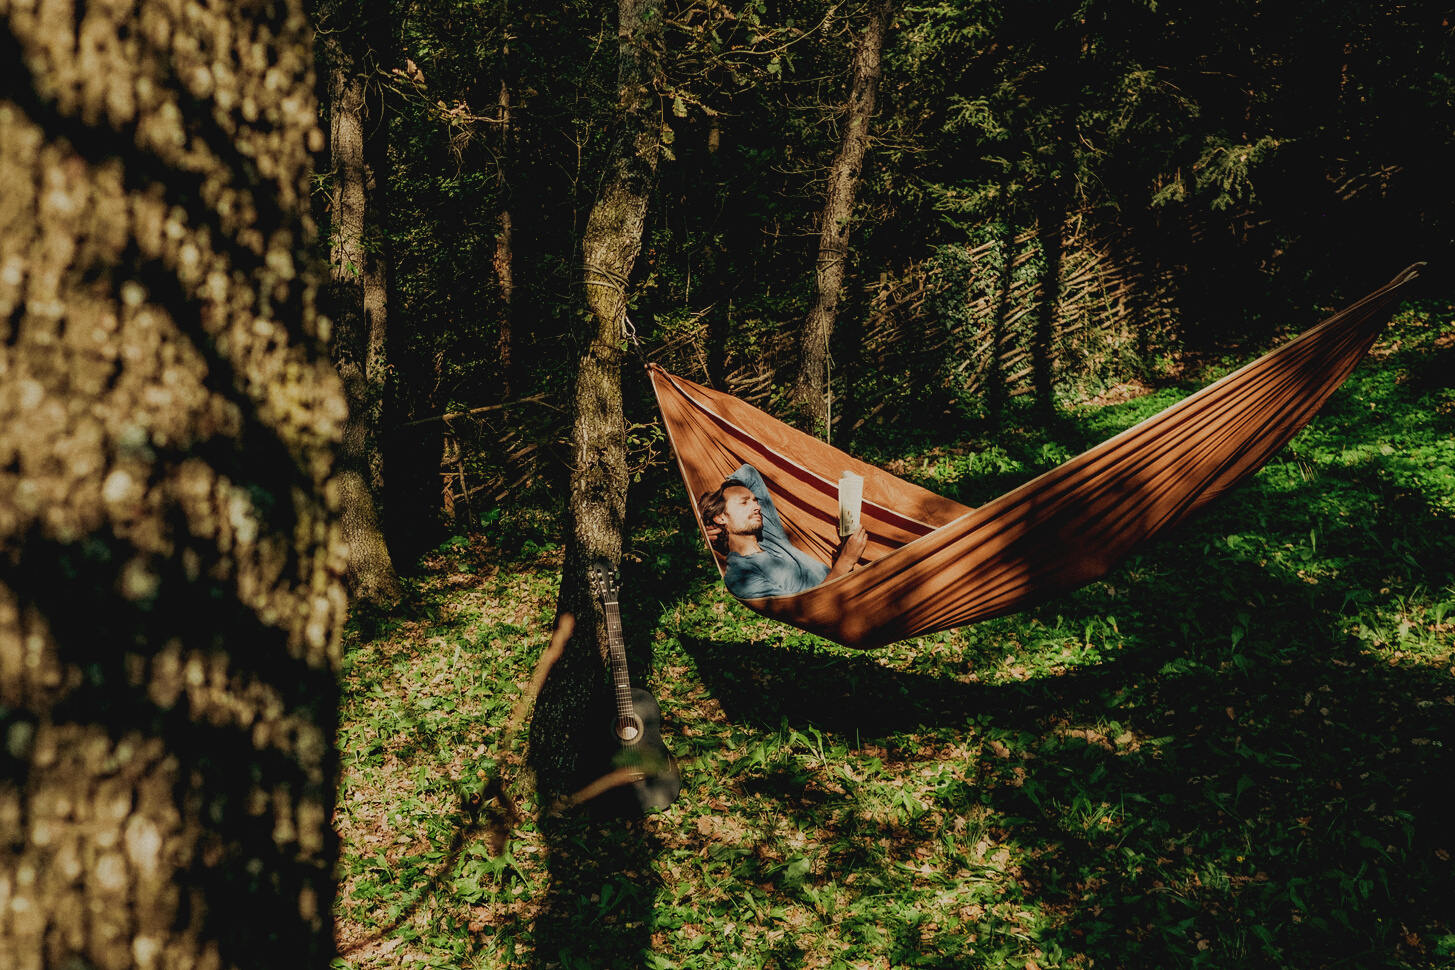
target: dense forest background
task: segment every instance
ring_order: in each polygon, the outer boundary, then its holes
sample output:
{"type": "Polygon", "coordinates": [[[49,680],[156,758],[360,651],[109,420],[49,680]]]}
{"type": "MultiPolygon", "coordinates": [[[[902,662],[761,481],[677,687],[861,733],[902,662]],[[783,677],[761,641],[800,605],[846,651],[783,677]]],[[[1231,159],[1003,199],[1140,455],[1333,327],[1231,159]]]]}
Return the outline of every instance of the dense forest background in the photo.
{"type": "MultiPolygon", "coordinates": [[[[1064,406],[1131,379],[1156,380],[1200,353],[1297,329],[1419,259],[1443,260],[1451,251],[1451,14],[1442,4],[931,3],[707,2],[650,4],[646,70],[660,155],[649,189],[638,257],[621,283],[643,356],[822,431],[826,417],[835,443],[872,453],[876,443],[998,420],[1005,406],[1064,406]],[[800,333],[814,301],[827,190],[850,117],[855,48],[882,7],[887,12],[868,142],[848,212],[839,310],[828,348],[826,411],[797,406],[787,392],[806,363],[800,333]]],[[[389,260],[387,361],[374,393],[378,502],[387,538],[400,563],[506,509],[561,501],[571,385],[586,302],[581,239],[624,121],[616,91],[618,10],[588,3],[446,2],[329,7],[324,36],[341,38],[376,97],[364,127],[387,152],[363,246],[389,260]]],[[[645,380],[628,361],[623,392],[635,478],[664,457],[645,380]]],[[[323,221],[334,212],[324,171],[318,197],[323,221]]]]}

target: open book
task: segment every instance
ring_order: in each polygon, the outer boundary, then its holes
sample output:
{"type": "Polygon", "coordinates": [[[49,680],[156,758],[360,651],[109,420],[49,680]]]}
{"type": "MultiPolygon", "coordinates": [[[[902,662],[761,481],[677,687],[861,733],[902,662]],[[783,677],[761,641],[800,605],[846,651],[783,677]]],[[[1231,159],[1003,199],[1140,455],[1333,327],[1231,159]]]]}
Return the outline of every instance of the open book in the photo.
{"type": "Polygon", "coordinates": [[[864,477],[845,470],[839,481],[839,533],[840,537],[851,535],[860,528],[864,477]]]}

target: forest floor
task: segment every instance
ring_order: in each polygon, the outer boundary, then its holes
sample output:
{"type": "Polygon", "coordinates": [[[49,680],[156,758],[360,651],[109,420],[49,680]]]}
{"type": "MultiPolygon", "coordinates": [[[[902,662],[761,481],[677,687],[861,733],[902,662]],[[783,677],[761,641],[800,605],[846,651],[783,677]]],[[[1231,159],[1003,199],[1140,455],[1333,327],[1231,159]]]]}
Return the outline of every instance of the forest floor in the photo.
{"type": "MultiPolygon", "coordinates": [[[[550,632],[561,563],[538,518],[513,513],[428,557],[398,614],[351,626],[346,645],[337,828],[343,843],[337,918],[341,966],[763,968],[1017,967],[1455,967],[1455,814],[1448,799],[1455,719],[1455,307],[1408,307],[1322,414],[1247,486],[1096,584],[1019,615],[864,653],[844,649],[756,617],[727,596],[697,538],[679,485],[634,531],[623,569],[623,616],[634,675],[662,704],[666,742],[682,763],[683,792],[674,806],[639,822],[606,824],[537,804],[517,746],[501,750],[506,726],[550,632]],[[493,803],[474,821],[461,797],[498,769],[521,813],[510,825],[493,803]]],[[[975,505],[1186,395],[1191,383],[1066,415],[1056,427],[873,458],[928,487],[975,505]]]]}

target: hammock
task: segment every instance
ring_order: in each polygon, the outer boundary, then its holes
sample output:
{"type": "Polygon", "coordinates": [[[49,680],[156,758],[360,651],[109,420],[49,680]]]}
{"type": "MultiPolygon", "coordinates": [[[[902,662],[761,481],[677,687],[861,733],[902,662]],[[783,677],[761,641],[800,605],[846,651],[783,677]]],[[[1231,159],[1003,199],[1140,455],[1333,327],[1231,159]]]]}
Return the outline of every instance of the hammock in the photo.
{"type": "Polygon", "coordinates": [[[1385,286],[1260,359],[988,504],[972,510],[862,462],[728,395],[703,387],[649,365],[654,391],[694,509],[698,495],[715,488],[745,461],[758,468],[767,483],[792,542],[825,563],[831,563],[838,541],[837,480],[844,469],[865,477],[862,522],[870,539],[860,566],[845,576],[798,594],[743,601],[754,612],[848,646],[867,649],[1008,614],[1094,581],[1135,550],[1220,497],[1259,469],[1313,417],[1366,353],[1421,265],[1416,263],[1385,286]]]}

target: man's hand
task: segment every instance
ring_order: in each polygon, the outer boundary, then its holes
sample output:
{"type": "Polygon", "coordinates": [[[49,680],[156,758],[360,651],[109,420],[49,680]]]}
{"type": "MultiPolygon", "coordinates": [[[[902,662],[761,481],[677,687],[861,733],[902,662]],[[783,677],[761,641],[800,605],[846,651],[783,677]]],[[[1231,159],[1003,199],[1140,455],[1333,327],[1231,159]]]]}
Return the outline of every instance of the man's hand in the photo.
{"type": "Polygon", "coordinates": [[[704,528],[709,544],[715,544],[723,532],[722,526],[714,522],[704,522],[704,528]]]}
{"type": "Polygon", "coordinates": [[[861,526],[857,531],[842,540],[834,562],[825,580],[830,581],[848,573],[862,556],[867,544],[867,531],[861,526]]]}

